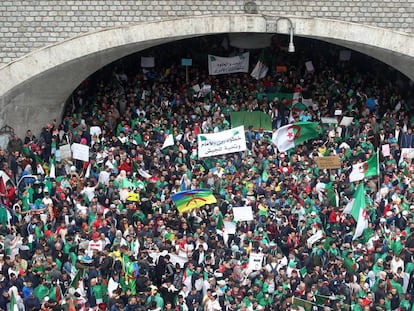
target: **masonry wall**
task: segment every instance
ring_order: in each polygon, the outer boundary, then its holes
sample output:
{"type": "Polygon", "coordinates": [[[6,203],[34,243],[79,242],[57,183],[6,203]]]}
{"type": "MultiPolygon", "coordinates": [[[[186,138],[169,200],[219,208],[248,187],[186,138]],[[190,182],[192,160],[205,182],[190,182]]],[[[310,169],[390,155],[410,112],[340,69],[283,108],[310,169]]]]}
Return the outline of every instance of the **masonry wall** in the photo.
{"type": "Polygon", "coordinates": [[[139,1],[113,0],[79,0],[75,1],[63,0],[1,0],[0,5],[0,65],[6,64],[34,50],[59,41],[85,33],[104,28],[165,19],[178,18],[182,16],[198,15],[231,14],[243,13],[247,10],[255,10],[260,14],[275,14],[279,16],[293,15],[305,17],[313,17],[334,19],[370,25],[414,34],[414,0],[364,0],[360,1],[352,0],[320,0],[316,1],[296,0],[262,0],[252,1],[255,5],[245,5],[250,1],[238,0],[192,0],[143,0],[139,1]]]}

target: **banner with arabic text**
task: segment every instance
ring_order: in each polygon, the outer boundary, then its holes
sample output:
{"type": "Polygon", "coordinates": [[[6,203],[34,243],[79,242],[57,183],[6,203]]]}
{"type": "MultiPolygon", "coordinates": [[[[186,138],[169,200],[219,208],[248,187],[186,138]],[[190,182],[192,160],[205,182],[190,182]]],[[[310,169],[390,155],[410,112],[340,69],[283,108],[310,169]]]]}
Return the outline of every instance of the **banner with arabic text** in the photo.
{"type": "Polygon", "coordinates": [[[208,61],[209,75],[216,75],[243,72],[247,73],[249,70],[249,51],[240,55],[232,57],[220,57],[212,55],[208,55],[208,61]]]}
{"type": "Polygon", "coordinates": [[[231,129],[216,133],[208,134],[198,134],[198,157],[201,158],[243,151],[247,150],[244,130],[244,126],[240,126],[231,129]]]}

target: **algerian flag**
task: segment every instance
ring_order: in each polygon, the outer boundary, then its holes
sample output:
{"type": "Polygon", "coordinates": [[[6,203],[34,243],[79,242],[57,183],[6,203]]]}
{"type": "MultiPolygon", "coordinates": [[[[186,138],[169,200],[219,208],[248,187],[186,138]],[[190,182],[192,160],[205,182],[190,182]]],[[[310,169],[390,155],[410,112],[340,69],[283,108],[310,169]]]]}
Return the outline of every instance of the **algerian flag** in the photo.
{"type": "Polygon", "coordinates": [[[298,122],[291,124],[287,125],[280,128],[273,134],[272,141],[277,147],[280,152],[286,151],[310,139],[318,138],[320,132],[317,122],[298,122]]]}
{"type": "Polygon", "coordinates": [[[55,179],[56,177],[56,161],[55,157],[51,157],[49,166],[50,168],[49,173],[49,177],[55,179]]]}
{"type": "Polygon", "coordinates": [[[37,167],[36,173],[41,175],[45,175],[45,172],[41,164],[39,163],[38,162],[37,167]]]}
{"type": "Polygon", "coordinates": [[[175,145],[174,144],[174,139],[172,134],[169,134],[166,138],[161,149],[163,149],[167,147],[175,145]]]}
{"type": "Polygon", "coordinates": [[[153,176],[146,171],[141,168],[139,168],[138,171],[139,174],[146,179],[148,179],[152,177],[153,176]]]}
{"type": "Polygon", "coordinates": [[[251,73],[251,75],[254,79],[259,80],[265,77],[266,77],[269,68],[268,67],[268,66],[259,60],[251,73]]]}
{"type": "Polygon", "coordinates": [[[91,169],[91,163],[89,163],[86,170],[85,174],[85,178],[89,178],[90,177],[91,169]]]}
{"type": "Polygon", "coordinates": [[[337,193],[334,189],[333,186],[333,182],[332,182],[325,184],[325,189],[327,197],[332,205],[335,207],[338,207],[339,205],[339,197],[337,193]]]}
{"type": "Polygon", "coordinates": [[[19,311],[18,308],[16,301],[15,294],[14,296],[14,291],[11,291],[10,306],[10,311],[19,311]]]}
{"type": "Polygon", "coordinates": [[[365,177],[374,176],[378,175],[378,153],[376,153],[365,162],[360,163],[353,165],[352,171],[349,176],[350,183],[351,182],[358,181],[364,179],[365,177]]]}
{"type": "Polygon", "coordinates": [[[347,214],[351,214],[357,223],[357,224],[353,239],[354,240],[361,236],[363,232],[368,226],[368,216],[366,208],[365,193],[364,183],[361,183],[358,187],[354,195],[354,198],[348,203],[343,212],[343,213],[347,214]]]}

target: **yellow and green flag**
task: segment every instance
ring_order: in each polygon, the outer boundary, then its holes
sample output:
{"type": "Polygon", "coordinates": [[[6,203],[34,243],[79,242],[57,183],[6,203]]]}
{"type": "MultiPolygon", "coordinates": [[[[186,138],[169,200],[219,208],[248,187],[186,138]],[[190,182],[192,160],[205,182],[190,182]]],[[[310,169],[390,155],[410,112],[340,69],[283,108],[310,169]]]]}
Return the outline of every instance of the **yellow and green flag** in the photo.
{"type": "Polygon", "coordinates": [[[212,204],[217,202],[217,201],[211,190],[207,189],[197,189],[193,190],[188,190],[179,192],[175,194],[171,197],[175,205],[180,213],[184,213],[193,209],[198,208],[207,204],[212,204]]]}

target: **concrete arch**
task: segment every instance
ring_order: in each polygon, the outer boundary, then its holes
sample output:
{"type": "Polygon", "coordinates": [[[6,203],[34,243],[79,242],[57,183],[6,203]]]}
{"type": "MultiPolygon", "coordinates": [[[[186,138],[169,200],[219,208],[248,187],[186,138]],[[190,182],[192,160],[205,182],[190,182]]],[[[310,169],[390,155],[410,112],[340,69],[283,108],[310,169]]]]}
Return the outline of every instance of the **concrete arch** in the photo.
{"type": "MultiPolygon", "coordinates": [[[[65,101],[78,84],[92,73],[110,62],[146,48],[181,39],[211,34],[244,32],[271,33],[288,33],[288,23],[282,20],[275,22],[279,16],[245,15],[222,15],[189,17],[106,29],[81,35],[35,51],[0,68],[0,126],[7,124],[15,128],[16,132],[22,135],[29,126],[38,131],[44,123],[60,116],[65,101]]],[[[295,28],[295,35],[320,39],[368,53],[395,68],[414,80],[414,35],[396,32],[380,28],[334,20],[289,16],[295,28]]]]}

